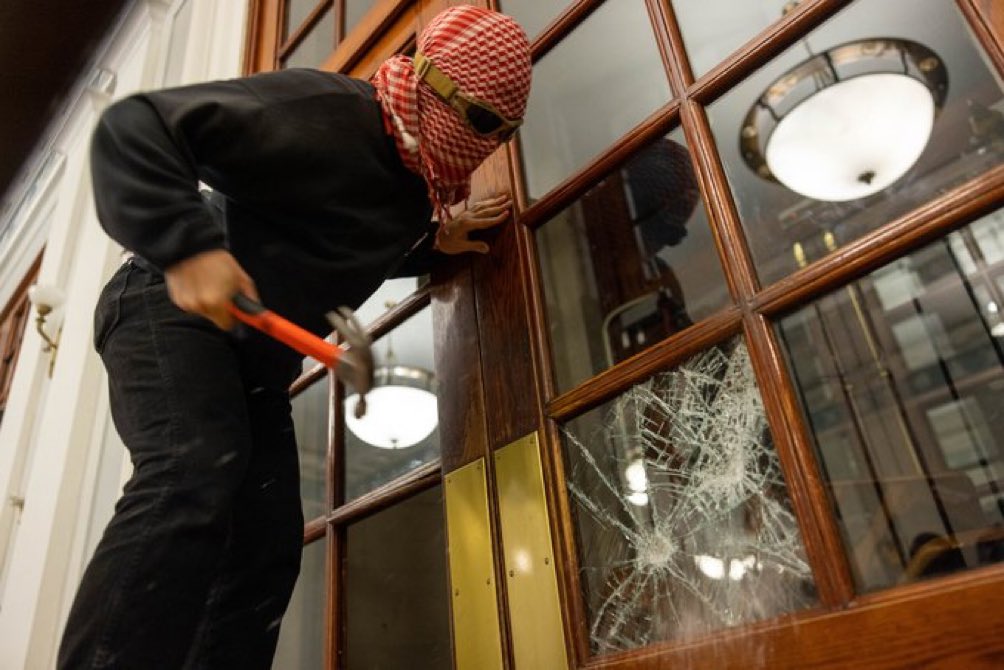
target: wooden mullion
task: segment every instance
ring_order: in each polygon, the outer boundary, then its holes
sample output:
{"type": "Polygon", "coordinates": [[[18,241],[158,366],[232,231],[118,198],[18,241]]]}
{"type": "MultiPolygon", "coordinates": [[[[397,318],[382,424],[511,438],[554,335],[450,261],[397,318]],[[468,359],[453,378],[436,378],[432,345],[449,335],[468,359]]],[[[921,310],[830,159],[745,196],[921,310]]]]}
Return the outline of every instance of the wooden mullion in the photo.
{"type": "Polygon", "coordinates": [[[847,668],[916,668],[920,667],[997,668],[1004,659],[1004,652],[997,613],[1004,608],[1004,563],[863,596],[839,612],[808,610],[717,632],[699,638],[661,643],[630,651],[596,657],[580,667],[584,670],[662,670],[679,667],[707,668],[748,667],[751,662],[770,668],[815,668],[821,670],[843,670],[847,668]]]}
{"type": "Polygon", "coordinates": [[[333,4],[335,0],[325,0],[314,8],[305,20],[287,40],[280,46],[277,57],[278,62],[284,61],[294,49],[295,50],[324,14],[333,4]]]}
{"type": "Polygon", "coordinates": [[[664,37],[669,54],[671,83],[677,97],[686,97],[690,86],[694,83],[694,77],[678,22],[674,11],[669,0],[649,0],[650,4],[658,6],[661,19],[661,28],[664,32],[664,37]]]}
{"type": "Polygon", "coordinates": [[[805,36],[854,0],[807,0],[742,46],[728,58],[696,81],[688,89],[687,96],[704,104],[709,104],[805,36]]]}
{"type": "Polygon", "coordinates": [[[349,72],[383,36],[386,31],[409,9],[416,9],[419,5],[412,0],[379,0],[376,4],[370,9],[355,28],[344,36],[343,41],[338,43],[333,53],[325,60],[320,69],[336,72],[349,72]]]}
{"type": "MultiPolygon", "coordinates": [[[[368,326],[366,330],[372,340],[376,340],[382,337],[422,309],[430,304],[429,289],[427,285],[418,289],[394,307],[383,314],[368,326]]],[[[323,364],[318,363],[295,380],[288,390],[292,399],[325,376],[327,369],[323,364]]]]}
{"type": "Polygon", "coordinates": [[[427,489],[439,484],[441,479],[441,463],[437,460],[425,464],[361,496],[334,509],[326,518],[327,523],[338,526],[350,524],[372,515],[427,489]]]}
{"type": "Polygon", "coordinates": [[[386,335],[430,304],[430,294],[429,285],[425,284],[379,317],[366,327],[367,333],[375,341],[386,335]]]}
{"type": "Polygon", "coordinates": [[[1000,207],[1004,199],[1004,165],[1000,165],[885,225],[839,248],[831,254],[769,286],[752,298],[751,309],[771,316],[786,312],[867,274],[897,258],[926,244],[1000,207]]]}
{"type": "Polygon", "coordinates": [[[309,520],[305,523],[303,541],[305,546],[319,539],[325,534],[325,530],[327,526],[327,522],[325,517],[319,517],[309,520]]]}
{"type": "Polygon", "coordinates": [[[741,327],[742,315],[736,307],[729,307],[627,359],[593,377],[547,403],[547,415],[555,421],[566,421],[607,401],[620,394],[635,384],[662,370],[675,366],[703,350],[736,334],[741,327]]]}
{"type": "Polygon", "coordinates": [[[642,147],[668,132],[679,123],[679,103],[673,100],[657,110],[614,143],[590,162],[587,166],[574,173],[521,213],[521,222],[531,228],[537,228],[573,202],[642,147]]]}
{"type": "Polygon", "coordinates": [[[706,114],[702,106],[689,100],[683,103],[681,113],[683,129],[693,158],[700,188],[708,213],[713,235],[726,280],[733,300],[743,307],[759,286],[754,266],[738,211],[732,196],[730,186],[717,151],[715,140],[706,114]]]}
{"type": "Polygon", "coordinates": [[[764,315],[747,312],[744,316],[744,330],[766,417],[771,429],[774,445],[784,476],[790,501],[801,531],[802,543],[812,570],[820,603],[829,608],[840,607],[854,597],[854,585],[847,556],[813,446],[813,439],[805,423],[795,388],[776,335],[764,315]]]}
{"type": "Polygon", "coordinates": [[[523,269],[526,317],[530,333],[530,349],[536,389],[536,411],[545,493],[555,556],[555,568],[559,585],[559,594],[567,655],[572,668],[589,656],[588,623],[579,574],[575,536],[560,440],[556,424],[546,417],[545,401],[555,395],[553,363],[547,325],[546,310],[542,299],[543,287],[534,232],[517,223],[517,241],[523,269]]]}
{"type": "Polygon", "coordinates": [[[242,64],[242,74],[247,75],[275,69],[278,61],[278,50],[281,39],[282,15],[282,0],[249,0],[248,21],[242,64]]]}
{"type": "Polygon", "coordinates": [[[347,632],[347,600],[346,596],[347,570],[347,529],[327,524],[326,589],[324,659],[325,669],[336,670],[344,667],[347,632]]]}
{"type": "Polygon", "coordinates": [[[685,91],[679,71],[677,56],[674,51],[669,37],[663,4],[664,0],[645,0],[646,7],[655,37],[657,45],[670,88],[675,98],[681,96],[685,91]]]}
{"type": "Polygon", "coordinates": [[[956,0],[958,7],[965,17],[976,36],[978,41],[987,53],[994,65],[999,76],[1004,76],[1004,45],[1001,41],[1004,36],[996,33],[990,17],[976,4],[975,0],[956,0]]]}
{"type": "Polygon", "coordinates": [[[542,58],[605,1],[603,0],[578,0],[570,4],[542,30],[534,39],[531,45],[531,58],[534,63],[542,58]]]}

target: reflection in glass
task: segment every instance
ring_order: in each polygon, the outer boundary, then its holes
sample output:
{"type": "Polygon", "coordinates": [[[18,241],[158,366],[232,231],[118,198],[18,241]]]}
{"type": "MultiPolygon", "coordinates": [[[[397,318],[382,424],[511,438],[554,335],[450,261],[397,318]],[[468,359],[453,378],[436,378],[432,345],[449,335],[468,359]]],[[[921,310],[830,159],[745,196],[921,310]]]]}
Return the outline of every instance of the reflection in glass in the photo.
{"type": "MultiPolygon", "coordinates": [[[[437,404],[433,395],[421,394],[420,402],[409,402],[405,405],[396,404],[391,394],[371,393],[367,398],[369,409],[362,421],[364,430],[350,422],[345,431],[345,500],[349,501],[438,458],[440,453],[437,404]],[[420,439],[416,442],[407,438],[412,435],[420,439]],[[390,400],[392,407],[380,406],[390,400]],[[363,441],[368,437],[373,438],[373,442],[363,441]]],[[[377,371],[395,372],[388,380],[397,385],[406,385],[410,391],[418,393],[415,385],[424,378],[431,382],[427,389],[435,392],[433,340],[431,308],[426,307],[372,345],[377,371]]],[[[355,399],[354,395],[345,400],[346,415],[354,411],[355,399]]],[[[385,392],[392,389],[384,387],[385,392]]]]}
{"type": "Polygon", "coordinates": [[[761,280],[770,283],[925,203],[942,192],[975,177],[1001,162],[1004,149],[1004,104],[1000,87],[955,5],[938,0],[857,0],[710,106],[707,111],[761,280]],[[791,102],[818,88],[817,96],[841,95],[841,99],[887,75],[936,107],[923,116],[924,104],[907,104],[902,94],[891,102],[895,131],[855,143],[852,138],[879,126],[871,119],[882,96],[867,94],[848,105],[803,103],[793,110],[821,111],[830,121],[793,125],[800,132],[790,146],[803,156],[828,138],[835,138],[841,150],[823,151],[818,157],[788,171],[790,188],[759,168],[754,148],[768,147],[784,127],[791,102]],[[825,53],[836,54],[831,67],[816,68],[800,78],[799,73],[825,53]],[[761,120],[775,113],[778,118],[765,124],[750,122],[755,111],[761,120]],[[919,133],[901,138],[911,118],[919,133]],[[889,178],[878,173],[888,162],[889,178]],[[805,177],[812,177],[811,189],[804,186],[805,177]],[[898,68],[902,76],[889,73],[898,68]]]}
{"type": "Polygon", "coordinates": [[[500,11],[513,17],[522,27],[531,41],[538,35],[540,31],[559,15],[563,9],[570,4],[572,0],[500,0],[500,11]]]}
{"type": "Polygon", "coordinates": [[[534,65],[534,83],[520,136],[529,198],[535,201],[672,98],[644,0],[621,0],[603,4],[568,36],[534,65]]]}
{"type": "Polygon", "coordinates": [[[345,7],[344,34],[348,35],[359,22],[362,18],[375,4],[375,0],[345,0],[345,7]]]}
{"type": "Polygon", "coordinates": [[[333,51],[335,44],[335,17],[333,9],[329,7],[318,21],[310,28],[308,33],[284,61],[283,67],[288,68],[306,67],[311,68],[319,67],[333,51]]]}
{"type": "Polygon", "coordinates": [[[320,0],[288,0],[285,2],[287,15],[285,27],[284,39],[286,39],[296,31],[320,2],[320,0]]]}
{"type": "Polygon", "coordinates": [[[326,563],[326,542],[323,538],[304,547],[300,573],[285,615],[282,620],[278,644],[272,666],[273,670],[323,670],[324,642],[326,563]]]}
{"type": "Polygon", "coordinates": [[[445,538],[441,487],[437,486],[349,527],[347,533],[346,597],[347,641],[347,668],[351,670],[374,668],[405,668],[417,670],[447,669],[452,667],[445,538]]]}
{"type": "Polygon", "coordinates": [[[1004,350],[1004,329],[999,312],[1004,300],[1004,212],[1000,211],[813,303],[781,321],[779,327],[825,475],[828,480],[858,589],[870,590],[995,562],[1004,558],[1004,350]]]}
{"type": "Polygon", "coordinates": [[[328,399],[329,383],[326,378],[322,378],[292,399],[292,411],[299,458],[301,495],[304,517],[307,521],[323,516],[327,511],[326,483],[329,413],[329,403],[328,399]]]}
{"type": "Polygon", "coordinates": [[[745,346],[738,338],[693,357],[677,368],[635,386],[619,398],[566,424],[564,437],[570,495],[574,505],[582,583],[586,593],[591,645],[595,653],[630,649],[671,639],[684,639],[803,608],[815,602],[814,585],[780,469],[745,346]]]}
{"type": "Polygon", "coordinates": [[[698,78],[726,59],[729,55],[766,28],[782,18],[784,8],[791,0],[746,0],[740,3],[733,0],[671,0],[694,76],[698,78]]]}
{"type": "Polygon", "coordinates": [[[558,386],[563,391],[694,323],[725,305],[728,295],[682,130],[677,130],[641,150],[576,202],[538,229],[536,234],[558,386]]]}

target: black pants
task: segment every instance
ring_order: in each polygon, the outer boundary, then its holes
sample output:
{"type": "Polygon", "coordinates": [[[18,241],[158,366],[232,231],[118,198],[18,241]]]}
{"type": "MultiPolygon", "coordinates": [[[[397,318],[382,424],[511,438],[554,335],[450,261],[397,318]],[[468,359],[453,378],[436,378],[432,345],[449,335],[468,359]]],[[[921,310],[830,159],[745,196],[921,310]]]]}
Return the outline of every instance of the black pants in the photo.
{"type": "Polygon", "coordinates": [[[59,651],[58,668],[68,670],[107,668],[130,670],[209,668],[270,668],[280,625],[300,567],[303,520],[299,496],[299,473],[285,372],[280,383],[263,383],[259,370],[274,370],[267,360],[250,360],[243,342],[201,318],[181,312],[169,299],[161,276],[129,262],[121,267],[102,292],[95,316],[95,343],[108,372],[113,420],[131,455],[134,470],[78,590],[59,651]]]}

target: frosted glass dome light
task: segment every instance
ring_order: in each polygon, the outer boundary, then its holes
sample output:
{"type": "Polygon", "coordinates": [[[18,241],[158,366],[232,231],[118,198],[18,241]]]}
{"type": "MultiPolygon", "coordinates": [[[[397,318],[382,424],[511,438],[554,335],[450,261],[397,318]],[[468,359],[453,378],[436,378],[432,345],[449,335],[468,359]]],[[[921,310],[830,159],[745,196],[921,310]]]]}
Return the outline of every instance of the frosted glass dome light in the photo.
{"type": "Polygon", "coordinates": [[[354,412],[358,397],[357,393],[347,397],[344,402],[346,426],[360,439],[373,446],[388,449],[401,449],[413,446],[423,441],[431,434],[438,424],[438,407],[433,374],[423,369],[406,366],[381,367],[374,372],[374,387],[366,396],[367,412],[362,418],[356,418],[354,412]]]}
{"type": "Polygon", "coordinates": [[[779,183],[796,193],[816,200],[838,202],[868,197],[885,189],[905,175],[918,160],[929,142],[936,118],[945,101],[948,86],[947,71],[939,56],[923,45],[905,39],[875,38],[848,43],[812,57],[775,80],[748,111],[740,132],[740,150],[745,163],[762,178],[779,183]]]}
{"type": "Polygon", "coordinates": [[[827,201],[845,201],[865,197],[883,190],[903,176],[917,161],[927,144],[934,123],[935,105],[930,91],[915,79],[899,74],[874,74],[857,77],[826,88],[805,101],[780,121],[766,146],[766,161],[775,177],[792,190],[811,198],[827,201]]]}

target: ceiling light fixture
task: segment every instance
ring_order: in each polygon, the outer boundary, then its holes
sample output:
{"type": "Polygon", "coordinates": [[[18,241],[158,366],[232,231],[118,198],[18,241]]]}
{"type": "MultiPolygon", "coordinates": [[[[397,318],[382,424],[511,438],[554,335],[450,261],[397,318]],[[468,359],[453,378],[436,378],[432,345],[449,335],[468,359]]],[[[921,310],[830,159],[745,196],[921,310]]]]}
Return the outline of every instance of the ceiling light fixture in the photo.
{"type": "MultiPolygon", "coordinates": [[[[429,437],[438,424],[438,407],[435,376],[432,372],[420,367],[398,364],[393,350],[391,335],[387,335],[386,364],[374,370],[373,387],[366,396],[367,411],[362,418],[355,418],[355,407],[359,400],[358,394],[349,395],[344,402],[344,414],[347,428],[363,441],[373,446],[386,449],[403,449],[416,445],[429,437]]],[[[395,306],[395,302],[389,300],[385,305],[389,309],[395,306]]]]}
{"type": "Polygon", "coordinates": [[[917,161],[927,144],[936,118],[944,103],[948,88],[948,75],[941,57],[917,42],[895,38],[873,38],[844,44],[809,58],[771,83],[745,116],[740,132],[740,151],[749,168],[765,180],[775,181],[806,197],[826,201],[847,201],[875,194],[900,179],[917,161]]]}

